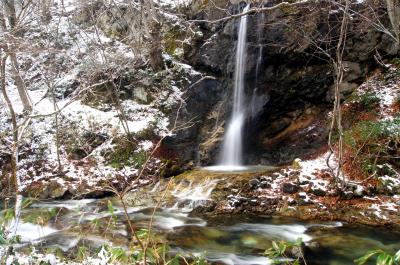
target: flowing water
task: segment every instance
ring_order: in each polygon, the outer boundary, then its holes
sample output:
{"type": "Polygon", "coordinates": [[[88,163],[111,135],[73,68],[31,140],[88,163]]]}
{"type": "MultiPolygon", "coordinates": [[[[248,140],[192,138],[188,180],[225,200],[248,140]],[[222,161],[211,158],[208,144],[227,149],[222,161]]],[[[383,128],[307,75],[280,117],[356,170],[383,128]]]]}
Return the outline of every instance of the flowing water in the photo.
{"type": "MultiPolygon", "coordinates": [[[[243,163],[242,152],[242,132],[245,119],[244,96],[244,85],[246,61],[247,27],[247,22],[248,18],[246,14],[240,18],[238,35],[238,39],[236,51],[236,56],[235,77],[234,84],[233,107],[230,121],[227,127],[223,142],[221,160],[219,166],[223,166],[225,168],[231,168],[234,170],[240,169],[243,163]]],[[[243,12],[247,12],[249,9],[249,4],[244,8],[243,12]]]]}
{"type": "MultiPolygon", "coordinates": [[[[171,254],[178,253],[186,255],[202,254],[212,264],[271,264],[271,260],[262,254],[271,245],[273,241],[294,241],[300,237],[310,249],[305,253],[308,265],[327,265],[353,264],[353,260],[371,249],[380,248],[393,252],[400,247],[400,233],[383,229],[351,225],[335,222],[304,222],[294,219],[263,216],[239,215],[212,216],[206,218],[192,215],[191,211],[198,206],[203,205],[212,200],[213,190],[219,182],[224,183],[229,174],[215,173],[212,177],[200,179],[196,174],[193,178],[186,177],[174,182],[163,181],[152,187],[148,187],[132,193],[127,200],[131,206],[128,210],[129,217],[138,228],[147,228],[156,205],[161,205],[156,210],[153,219],[154,232],[166,239],[171,248],[171,254]],[[163,195],[167,186],[169,191],[163,195]],[[162,198],[162,203],[157,202],[162,198]]],[[[39,249],[58,249],[68,257],[74,257],[81,246],[94,251],[106,243],[127,248],[130,241],[130,234],[122,206],[116,198],[62,201],[36,201],[22,211],[21,220],[17,233],[22,236],[22,243],[15,248],[24,249],[33,244],[39,249]],[[112,201],[117,222],[111,225],[112,215],[108,209],[108,201],[112,201]]]]}
{"type": "MultiPolygon", "coordinates": [[[[400,234],[382,229],[377,229],[361,226],[354,226],[338,223],[307,223],[296,220],[266,217],[236,216],[224,216],[224,218],[212,218],[208,220],[196,217],[192,217],[176,208],[159,208],[154,218],[154,227],[156,231],[167,239],[171,247],[171,253],[202,254],[211,262],[215,264],[272,264],[270,260],[262,254],[267,248],[271,247],[272,240],[280,240],[293,241],[300,237],[308,244],[317,246],[311,254],[305,253],[309,265],[326,264],[334,265],[343,264],[352,264],[352,260],[363,255],[366,251],[376,248],[382,248],[392,252],[400,248],[400,234]]],[[[104,244],[127,247],[129,243],[129,233],[125,223],[122,210],[117,201],[114,201],[118,223],[106,229],[110,216],[106,206],[106,200],[85,200],[83,201],[59,201],[37,202],[23,212],[23,221],[19,227],[18,233],[22,235],[23,243],[16,248],[26,247],[31,244],[35,244],[38,249],[59,249],[64,252],[66,256],[76,254],[80,246],[95,250],[104,244]],[[46,225],[35,224],[35,217],[39,211],[42,215],[47,212],[57,212],[46,225]]],[[[138,227],[146,227],[151,217],[153,208],[129,208],[129,215],[138,227]]]]}

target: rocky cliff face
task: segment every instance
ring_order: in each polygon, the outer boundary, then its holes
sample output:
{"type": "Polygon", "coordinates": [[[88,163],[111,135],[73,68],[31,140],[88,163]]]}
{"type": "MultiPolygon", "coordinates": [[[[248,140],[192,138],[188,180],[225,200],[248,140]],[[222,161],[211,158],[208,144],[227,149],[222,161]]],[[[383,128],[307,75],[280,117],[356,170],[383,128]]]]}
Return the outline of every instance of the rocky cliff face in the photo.
{"type": "MultiPolygon", "coordinates": [[[[285,6],[249,15],[246,78],[246,94],[248,110],[245,141],[248,163],[285,163],[298,156],[302,157],[310,154],[326,143],[328,115],[333,99],[334,71],[332,64],[335,54],[342,17],[341,7],[330,1],[306,2],[285,6]]],[[[199,158],[202,164],[214,163],[217,158],[226,120],[230,114],[238,23],[238,19],[229,19],[215,23],[211,21],[224,16],[220,10],[204,12],[194,8],[191,19],[196,20],[207,20],[211,22],[196,22],[202,34],[197,34],[191,45],[186,45],[185,56],[187,62],[206,75],[215,77],[218,81],[204,80],[189,89],[187,108],[191,118],[196,116],[198,123],[187,132],[185,141],[196,139],[199,144],[199,158]]],[[[383,25],[390,25],[385,15],[385,9],[382,3],[365,2],[352,4],[351,19],[344,52],[345,75],[342,86],[343,97],[349,96],[375,66],[374,55],[388,55],[397,53],[393,42],[388,36],[376,29],[376,22],[366,18],[377,17],[383,25]]],[[[235,4],[229,3],[226,9],[231,13],[238,13],[244,3],[235,4]]],[[[269,1],[258,4],[260,7],[269,7],[279,4],[269,1]]]]}

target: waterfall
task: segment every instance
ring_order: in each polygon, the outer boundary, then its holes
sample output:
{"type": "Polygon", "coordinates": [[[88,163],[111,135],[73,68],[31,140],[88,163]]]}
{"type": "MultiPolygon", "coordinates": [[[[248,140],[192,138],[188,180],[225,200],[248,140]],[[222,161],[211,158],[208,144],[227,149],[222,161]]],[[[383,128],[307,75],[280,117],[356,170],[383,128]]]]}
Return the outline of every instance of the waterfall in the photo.
{"type": "MultiPolygon", "coordinates": [[[[234,85],[233,106],[231,118],[224,136],[220,166],[231,167],[239,167],[243,164],[242,153],[242,134],[245,117],[244,98],[244,78],[246,63],[246,50],[247,28],[247,24],[248,16],[246,15],[240,18],[236,56],[235,76],[234,85]]],[[[247,12],[249,9],[249,4],[244,8],[243,12],[247,12]]]]}

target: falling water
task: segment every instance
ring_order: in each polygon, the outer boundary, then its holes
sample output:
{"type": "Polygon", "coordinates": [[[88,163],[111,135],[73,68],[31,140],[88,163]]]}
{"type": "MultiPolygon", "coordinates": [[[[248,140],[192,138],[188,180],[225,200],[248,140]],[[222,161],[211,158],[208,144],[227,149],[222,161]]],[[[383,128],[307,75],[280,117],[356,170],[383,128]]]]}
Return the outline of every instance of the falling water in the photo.
{"type": "MultiPolygon", "coordinates": [[[[246,49],[247,27],[247,15],[240,17],[240,19],[237,48],[236,53],[236,66],[235,73],[234,94],[232,115],[224,139],[222,150],[222,154],[220,166],[234,169],[235,167],[239,167],[243,164],[242,155],[242,131],[245,118],[244,107],[244,77],[246,58],[246,49]]],[[[243,12],[247,12],[249,9],[249,4],[244,8],[243,12]]]]}

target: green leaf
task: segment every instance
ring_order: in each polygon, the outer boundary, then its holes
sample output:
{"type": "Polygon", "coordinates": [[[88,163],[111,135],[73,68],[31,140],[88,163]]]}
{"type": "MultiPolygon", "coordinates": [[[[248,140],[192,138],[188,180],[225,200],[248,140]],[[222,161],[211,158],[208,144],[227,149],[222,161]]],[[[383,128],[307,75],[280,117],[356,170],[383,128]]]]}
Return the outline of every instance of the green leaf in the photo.
{"type": "Polygon", "coordinates": [[[4,218],[5,222],[11,221],[14,217],[14,213],[13,209],[7,209],[4,214],[4,218]]]}
{"type": "Polygon", "coordinates": [[[146,229],[140,229],[140,230],[136,232],[137,237],[140,239],[146,239],[148,235],[148,230],[146,229]]]}
{"type": "Polygon", "coordinates": [[[273,249],[277,252],[279,252],[280,249],[278,244],[274,241],[272,241],[272,245],[273,249]]]}
{"type": "Polygon", "coordinates": [[[7,240],[2,236],[4,235],[0,235],[0,245],[4,245],[7,244],[7,240]]]}
{"type": "Polygon", "coordinates": [[[154,262],[158,259],[156,259],[156,254],[153,249],[148,249],[147,251],[147,255],[148,261],[149,263],[154,262]]]}
{"type": "Polygon", "coordinates": [[[156,249],[156,251],[157,255],[161,257],[166,255],[169,251],[170,250],[169,246],[168,246],[165,244],[162,245],[156,249]]]}
{"type": "Polygon", "coordinates": [[[179,260],[179,256],[178,255],[176,256],[171,260],[166,264],[173,265],[180,265],[179,260]]]}
{"type": "Polygon", "coordinates": [[[206,253],[203,253],[203,254],[199,256],[195,256],[194,259],[194,264],[197,265],[208,265],[208,264],[205,258],[204,258],[206,255],[206,253]]]}
{"type": "Polygon", "coordinates": [[[353,261],[358,265],[362,265],[366,263],[369,259],[370,258],[373,256],[382,252],[381,250],[371,250],[373,251],[368,251],[365,255],[353,261]]]}
{"type": "Polygon", "coordinates": [[[376,264],[379,265],[392,265],[393,263],[393,261],[391,261],[391,256],[384,252],[383,252],[378,256],[376,264]]]}
{"type": "Polygon", "coordinates": [[[296,246],[301,246],[303,242],[303,241],[301,237],[297,239],[295,243],[296,246]]]}
{"type": "Polygon", "coordinates": [[[113,217],[115,213],[115,208],[114,208],[112,203],[109,199],[107,205],[107,207],[109,212],[113,217]]]}
{"type": "Polygon", "coordinates": [[[394,256],[394,261],[398,263],[400,262],[400,250],[398,251],[397,252],[394,256]]]}
{"type": "Polygon", "coordinates": [[[285,251],[287,247],[285,243],[283,242],[282,241],[279,245],[279,251],[280,255],[284,254],[285,251]]]}

